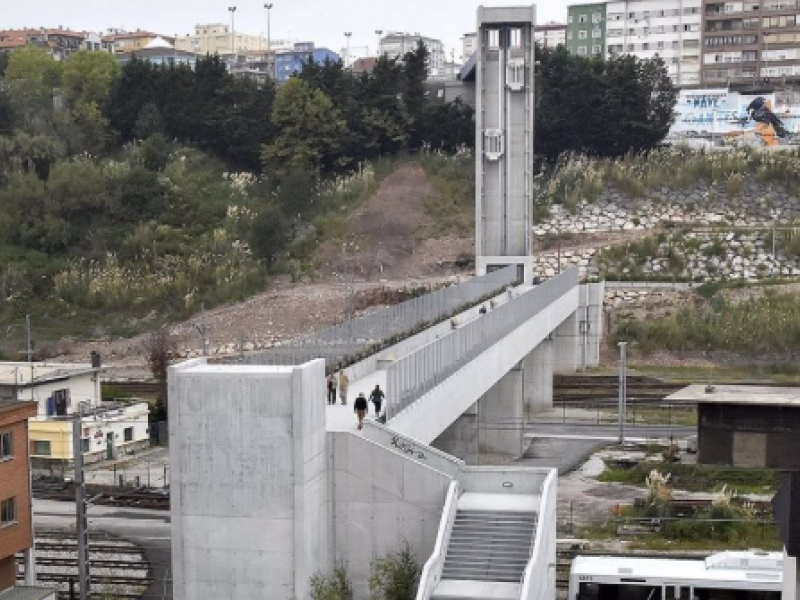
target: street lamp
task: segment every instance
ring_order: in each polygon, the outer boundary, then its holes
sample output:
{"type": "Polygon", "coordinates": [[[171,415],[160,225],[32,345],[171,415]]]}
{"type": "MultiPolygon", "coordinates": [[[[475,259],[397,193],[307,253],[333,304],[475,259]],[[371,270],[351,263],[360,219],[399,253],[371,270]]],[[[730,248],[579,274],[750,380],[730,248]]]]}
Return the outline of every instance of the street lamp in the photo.
{"type": "Polygon", "coordinates": [[[346,69],[349,65],[350,61],[350,39],[352,35],[352,32],[345,32],[344,34],[346,38],[346,54],[345,65],[346,69]]]}
{"type": "Polygon", "coordinates": [[[377,57],[380,57],[381,53],[380,49],[381,43],[381,37],[383,33],[383,30],[376,30],[375,33],[377,37],[376,54],[377,57]]]}
{"type": "MultiPolygon", "coordinates": [[[[273,3],[265,3],[264,8],[266,9],[267,23],[267,44],[265,57],[267,61],[267,67],[269,71],[269,59],[271,48],[271,10],[273,7],[273,3]]],[[[271,76],[274,80],[274,73],[270,73],[271,76]]],[[[273,60],[273,66],[274,64],[274,58],[273,60]]]]}
{"type": "Polygon", "coordinates": [[[228,8],[228,9],[231,14],[231,50],[232,62],[236,61],[235,60],[235,13],[237,9],[236,5],[228,8]]]}

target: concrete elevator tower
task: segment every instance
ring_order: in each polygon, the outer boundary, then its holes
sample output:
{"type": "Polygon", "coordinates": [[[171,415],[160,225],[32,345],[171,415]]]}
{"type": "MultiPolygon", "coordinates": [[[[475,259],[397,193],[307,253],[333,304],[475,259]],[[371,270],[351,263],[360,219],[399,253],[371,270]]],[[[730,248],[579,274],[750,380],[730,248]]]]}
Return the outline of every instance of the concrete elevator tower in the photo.
{"type": "Polygon", "coordinates": [[[476,68],[476,266],[479,276],[498,267],[516,263],[524,271],[524,280],[529,283],[532,277],[531,237],[535,98],[534,94],[535,70],[534,41],[535,6],[519,7],[479,7],[478,12],[478,34],[479,44],[476,68]]]}

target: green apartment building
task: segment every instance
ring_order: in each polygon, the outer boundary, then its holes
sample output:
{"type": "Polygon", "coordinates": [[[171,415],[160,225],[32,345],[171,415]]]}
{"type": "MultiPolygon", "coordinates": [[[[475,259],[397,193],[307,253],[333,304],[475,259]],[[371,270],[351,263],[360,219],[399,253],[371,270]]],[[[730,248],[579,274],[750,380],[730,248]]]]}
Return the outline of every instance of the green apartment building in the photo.
{"type": "Polygon", "coordinates": [[[594,55],[605,56],[606,32],[606,3],[601,3],[573,5],[568,7],[567,39],[566,43],[569,51],[575,54],[588,57],[594,55]]]}

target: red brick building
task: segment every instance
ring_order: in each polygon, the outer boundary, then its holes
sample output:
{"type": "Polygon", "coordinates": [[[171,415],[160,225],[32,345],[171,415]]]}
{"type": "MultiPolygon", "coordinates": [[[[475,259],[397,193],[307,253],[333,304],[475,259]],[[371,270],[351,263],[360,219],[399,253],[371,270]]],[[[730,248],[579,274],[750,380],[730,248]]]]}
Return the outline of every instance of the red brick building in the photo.
{"type": "Polygon", "coordinates": [[[25,553],[30,560],[26,560],[26,565],[32,564],[33,531],[28,430],[28,419],[35,416],[37,412],[37,404],[32,402],[0,400],[0,593],[15,585],[17,572],[15,554],[19,552],[25,553]]]}

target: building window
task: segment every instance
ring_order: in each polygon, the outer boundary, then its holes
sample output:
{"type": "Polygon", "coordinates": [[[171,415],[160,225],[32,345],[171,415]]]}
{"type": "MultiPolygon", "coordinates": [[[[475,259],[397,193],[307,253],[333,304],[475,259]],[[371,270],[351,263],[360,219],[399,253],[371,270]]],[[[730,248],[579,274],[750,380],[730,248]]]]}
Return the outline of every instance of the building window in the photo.
{"type": "Polygon", "coordinates": [[[568,40],[572,40],[573,38],[573,33],[572,31],[568,31],[567,34],[567,38],[568,40]]]}
{"type": "Polygon", "coordinates": [[[89,438],[82,438],[81,442],[82,452],[85,453],[90,452],[91,439],[89,438]]]}
{"type": "Polygon", "coordinates": [[[500,49],[500,31],[496,29],[489,29],[488,32],[488,45],[489,49],[500,49]]]}
{"type": "Polygon", "coordinates": [[[12,432],[6,432],[0,433],[0,461],[9,460],[13,457],[13,441],[12,432]]]}
{"type": "Polygon", "coordinates": [[[581,55],[586,55],[587,53],[587,47],[585,46],[582,46],[578,47],[578,54],[581,55]]]}
{"type": "Polygon", "coordinates": [[[51,441],[46,441],[34,440],[33,443],[33,450],[32,454],[39,456],[51,456],[51,441]]]}
{"type": "Polygon", "coordinates": [[[587,33],[589,33],[585,30],[581,30],[580,32],[579,30],[579,39],[587,39],[587,33]]]}
{"type": "Polygon", "coordinates": [[[592,46],[592,54],[595,55],[600,55],[601,53],[601,46],[597,45],[593,45],[595,46],[592,46]]]}
{"type": "Polygon", "coordinates": [[[593,23],[597,23],[601,22],[601,14],[599,13],[594,13],[592,16],[592,21],[593,23]]]}
{"type": "Polygon", "coordinates": [[[133,427],[126,427],[124,430],[124,441],[127,442],[132,442],[133,440],[133,427]]]}
{"type": "Polygon", "coordinates": [[[512,28],[509,32],[509,42],[511,48],[522,48],[522,33],[521,29],[517,28],[512,28]]]}
{"type": "Polygon", "coordinates": [[[569,15],[568,18],[568,24],[573,24],[573,15],[569,15]]]}
{"type": "Polygon", "coordinates": [[[579,23],[586,23],[588,20],[587,15],[585,14],[581,14],[579,17],[579,23]]]}
{"type": "Polygon", "coordinates": [[[602,34],[601,30],[599,28],[595,28],[592,33],[592,37],[595,38],[600,38],[602,34]]]}
{"type": "Polygon", "coordinates": [[[0,526],[6,527],[15,523],[16,521],[16,513],[15,498],[13,497],[0,502],[0,526]]]}

